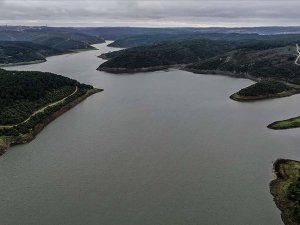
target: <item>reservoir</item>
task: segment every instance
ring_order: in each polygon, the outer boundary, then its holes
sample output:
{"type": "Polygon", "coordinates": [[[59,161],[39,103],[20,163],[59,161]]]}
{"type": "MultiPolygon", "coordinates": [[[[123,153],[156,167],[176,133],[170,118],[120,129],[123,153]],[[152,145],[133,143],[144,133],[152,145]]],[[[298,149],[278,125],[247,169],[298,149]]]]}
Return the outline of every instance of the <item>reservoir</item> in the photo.
{"type": "Polygon", "coordinates": [[[106,46],[107,44],[94,45],[100,50],[95,50],[51,57],[45,63],[6,68],[10,70],[33,70],[57,73],[97,87],[104,88],[104,92],[93,95],[48,125],[31,143],[13,147],[0,158],[0,224],[7,225],[282,225],[279,211],[276,207],[269,192],[269,182],[274,178],[272,172],[272,162],[279,158],[287,158],[300,160],[300,129],[281,131],[270,130],[266,127],[270,122],[300,115],[300,96],[296,95],[286,98],[248,103],[240,103],[228,99],[231,94],[253,83],[249,80],[213,75],[200,75],[178,70],[163,71],[130,75],[115,75],[95,70],[104,60],[96,57],[102,53],[117,50],[106,46]]]}

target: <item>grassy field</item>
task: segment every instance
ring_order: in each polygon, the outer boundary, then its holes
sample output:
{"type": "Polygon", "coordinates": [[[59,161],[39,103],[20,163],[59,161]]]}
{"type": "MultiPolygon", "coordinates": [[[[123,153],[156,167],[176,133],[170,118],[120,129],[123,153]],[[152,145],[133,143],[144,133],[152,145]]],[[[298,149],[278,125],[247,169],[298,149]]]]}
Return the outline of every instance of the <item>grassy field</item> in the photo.
{"type": "Polygon", "coordinates": [[[300,117],[295,117],[290,119],[279,121],[277,121],[269,125],[268,124],[268,128],[278,130],[284,129],[299,128],[300,126],[300,117]]]}

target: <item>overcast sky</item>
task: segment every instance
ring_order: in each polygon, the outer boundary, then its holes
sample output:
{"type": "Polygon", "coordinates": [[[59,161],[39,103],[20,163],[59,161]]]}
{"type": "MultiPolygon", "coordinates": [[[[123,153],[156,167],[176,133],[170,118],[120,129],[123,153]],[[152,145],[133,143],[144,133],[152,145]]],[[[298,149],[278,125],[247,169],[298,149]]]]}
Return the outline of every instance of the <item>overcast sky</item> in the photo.
{"type": "Polygon", "coordinates": [[[232,27],[241,26],[262,26],[277,25],[294,26],[300,25],[300,0],[262,0],[258,1],[240,0],[231,1],[225,0],[212,1],[204,0],[183,1],[161,0],[147,0],[143,1],[131,0],[109,0],[105,1],[101,0],[0,0],[0,25],[38,25],[61,26],[148,26],[155,27],[160,26],[164,27],[169,26],[228,26],[232,27]]]}

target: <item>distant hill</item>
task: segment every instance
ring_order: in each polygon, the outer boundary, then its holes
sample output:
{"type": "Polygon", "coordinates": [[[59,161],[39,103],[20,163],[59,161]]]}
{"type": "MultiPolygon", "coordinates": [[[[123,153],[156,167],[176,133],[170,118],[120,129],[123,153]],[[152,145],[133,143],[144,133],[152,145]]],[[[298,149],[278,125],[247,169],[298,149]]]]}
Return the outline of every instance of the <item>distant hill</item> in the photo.
{"type": "Polygon", "coordinates": [[[18,42],[0,41],[0,65],[14,64],[21,63],[27,63],[35,61],[45,61],[46,57],[59,54],[63,53],[55,49],[45,46],[28,42],[18,42]]]}
{"type": "Polygon", "coordinates": [[[220,33],[227,34],[225,33],[248,34],[273,35],[274,34],[295,34],[300,33],[300,26],[286,27],[281,27],[251,27],[229,28],[222,27],[200,28],[153,28],[131,27],[102,27],[90,28],[92,27],[86,28],[73,28],[82,33],[94,36],[100,36],[108,40],[117,40],[134,36],[153,35],[159,35],[163,34],[170,35],[193,34],[198,33],[220,33]]]}
{"type": "Polygon", "coordinates": [[[249,34],[229,33],[206,33],[196,32],[192,34],[176,34],[178,35],[170,34],[143,35],[133,36],[119,39],[108,45],[111,47],[129,48],[134,47],[145,45],[150,45],[162,42],[184,40],[194,38],[198,38],[214,40],[227,41],[231,41],[238,45],[238,44],[242,46],[246,45],[250,46],[258,45],[262,46],[262,41],[267,45],[280,46],[284,46],[290,44],[294,44],[299,43],[300,39],[300,34],[288,34],[266,35],[261,35],[253,33],[249,34]]]}
{"type": "Polygon", "coordinates": [[[105,41],[102,37],[94,36],[89,35],[81,33],[76,30],[72,28],[59,28],[37,27],[0,27],[0,41],[24,41],[42,45],[53,48],[56,50],[63,52],[70,52],[80,50],[91,49],[95,49],[90,45],[100,43],[104,43],[105,41]]]}
{"type": "Polygon", "coordinates": [[[150,45],[146,45],[109,53],[102,55],[101,57],[109,60],[101,65],[98,69],[110,72],[133,72],[146,71],[148,67],[150,72],[153,66],[158,70],[166,68],[161,66],[169,67],[178,64],[184,64],[184,69],[200,73],[208,73],[229,74],[233,76],[251,76],[257,78],[270,78],[300,83],[300,68],[294,63],[298,55],[296,51],[296,44],[300,42],[300,34],[260,36],[261,35],[255,35],[246,36],[234,34],[206,34],[207,39],[191,38],[165,41],[150,45]]]}
{"type": "Polygon", "coordinates": [[[45,58],[49,56],[83,50],[90,50],[95,48],[91,46],[93,44],[106,42],[102,37],[92,36],[78,32],[72,28],[59,28],[37,27],[0,27],[0,65],[27,63],[45,61],[45,58]]]}
{"type": "Polygon", "coordinates": [[[224,34],[229,34],[233,33],[240,34],[258,34],[263,35],[286,34],[295,34],[300,33],[300,26],[284,27],[276,26],[278,27],[249,27],[229,28],[221,27],[199,28],[186,27],[184,28],[154,28],[132,27],[79,27],[75,28],[67,27],[55,27],[39,26],[35,27],[17,26],[0,26],[0,40],[23,41],[28,41],[28,38],[32,38],[32,35],[35,36],[39,33],[77,33],[84,34],[88,36],[91,36],[103,38],[107,40],[117,40],[135,36],[160,35],[192,35],[196,33],[207,34],[215,33],[224,34]]]}
{"type": "Polygon", "coordinates": [[[119,52],[105,54],[104,57],[112,58],[110,60],[100,65],[99,70],[106,70],[111,68],[118,69],[137,69],[147,67],[161,66],[165,66],[177,64],[186,64],[209,58],[226,52],[231,50],[235,47],[229,42],[208,40],[206,39],[188,39],[178,41],[164,42],[157,44],[152,45],[144,46],[123,50],[119,52]]]}
{"type": "Polygon", "coordinates": [[[127,48],[136,47],[144,45],[150,45],[162,42],[173,41],[177,41],[191,39],[196,39],[196,38],[200,39],[221,40],[225,41],[246,40],[254,40],[259,38],[259,34],[240,34],[232,33],[228,34],[224,33],[206,33],[197,32],[190,34],[191,33],[185,34],[167,34],[145,35],[140,35],[132,36],[125,38],[118,39],[110,44],[109,45],[110,47],[114,47],[127,48]]]}
{"type": "Polygon", "coordinates": [[[105,40],[101,37],[82,33],[77,30],[73,28],[61,28],[39,27],[1,27],[0,25],[0,41],[33,41],[33,40],[47,36],[52,37],[50,36],[60,37],[66,39],[70,39],[76,41],[80,41],[89,44],[103,43],[104,41],[105,40]]]}
{"type": "Polygon", "coordinates": [[[51,34],[52,35],[45,34],[41,36],[40,36],[36,39],[32,40],[33,43],[36,43],[42,45],[47,46],[62,52],[69,52],[81,50],[96,49],[87,43],[82,41],[77,41],[73,39],[67,38],[63,36],[59,35],[55,35],[51,34]]]}

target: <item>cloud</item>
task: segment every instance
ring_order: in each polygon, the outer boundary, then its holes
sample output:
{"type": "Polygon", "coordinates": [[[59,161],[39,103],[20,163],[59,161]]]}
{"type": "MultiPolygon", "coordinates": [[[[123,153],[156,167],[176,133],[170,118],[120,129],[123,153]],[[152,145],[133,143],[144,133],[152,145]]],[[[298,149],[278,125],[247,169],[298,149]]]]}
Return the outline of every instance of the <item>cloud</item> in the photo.
{"type": "Polygon", "coordinates": [[[160,26],[244,26],[271,25],[297,25],[300,20],[300,16],[299,12],[300,2],[291,0],[282,1],[280,0],[262,0],[258,1],[240,0],[231,1],[225,0],[215,0],[211,1],[203,0],[178,1],[164,0],[145,0],[141,1],[133,0],[108,0],[110,1],[95,0],[0,0],[0,24],[45,25],[43,24],[55,25],[78,26],[82,25],[87,26],[115,25],[160,26]]]}

